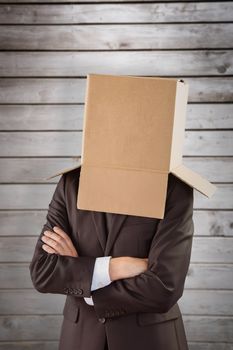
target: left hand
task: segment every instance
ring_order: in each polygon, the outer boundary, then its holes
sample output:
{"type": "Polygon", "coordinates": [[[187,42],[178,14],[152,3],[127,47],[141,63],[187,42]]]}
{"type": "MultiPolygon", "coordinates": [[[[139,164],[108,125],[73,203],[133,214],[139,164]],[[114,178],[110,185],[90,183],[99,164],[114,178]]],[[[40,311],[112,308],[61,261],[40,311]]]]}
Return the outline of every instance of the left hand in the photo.
{"type": "Polygon", "coordinates": [[[69,236],[60,228],[56,226],[54,226],[52,231],[47,231],[49,230],[44,231],[44,233],[41,239],[45,244],[42,245],[42,248],[47,252],[51,254],[51,253],[55,253],[61,255],[71,256],[74,257],[78,257],[78,255],[77,251],[72,242],[69,236]]]}

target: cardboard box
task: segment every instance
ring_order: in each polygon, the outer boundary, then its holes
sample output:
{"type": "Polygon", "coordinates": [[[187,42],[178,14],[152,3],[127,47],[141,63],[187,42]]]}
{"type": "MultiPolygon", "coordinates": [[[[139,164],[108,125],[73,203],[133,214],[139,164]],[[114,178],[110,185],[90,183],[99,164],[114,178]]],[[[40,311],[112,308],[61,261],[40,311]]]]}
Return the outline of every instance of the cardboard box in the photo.
{"type": "MultiPolygon", "coordinates": [[[[217,187],[195,172],[183,165],[182,160],[182,152],[184,140],[186,108],[188,97],[188,84],[183,80],[172,78],[125,76],[101,74],[88,74],[86,89],[82,146],[80,180],[77,201],[77,208],[81,209],[159,218],[164,218],[168,176],[170,172],[206,196],[211,198],[217,187]]],[[[66,169],[46,179],[48,179],[80,166],[80,165],[72,168],[66,169]]]]}

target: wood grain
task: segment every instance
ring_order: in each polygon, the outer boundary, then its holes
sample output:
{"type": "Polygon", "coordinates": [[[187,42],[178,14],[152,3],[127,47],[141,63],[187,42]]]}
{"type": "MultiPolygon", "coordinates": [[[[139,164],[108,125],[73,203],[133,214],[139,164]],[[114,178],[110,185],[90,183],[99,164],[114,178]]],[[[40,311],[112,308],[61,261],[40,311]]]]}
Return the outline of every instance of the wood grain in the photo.
{"type": "MultiPolygon", "coordinates": [[[[24,104],[36,104],[40,103],[47,104],[55,103],[64,104],[84,103],[85,96],[86,80],[85,78],[0,78],[0,104],[13,104],[17,103],[24,104]]],[[[194,78],[187,78],[186,76],[185,80],[189,85],[189,95],[188,102],[196,102],[200,103],[215,102],[233,102],[233,93],[232,89],[233,79],[232,77],[212,77],[208,78],[204,77],[194,78]]]]}
{"type": "Polygon", "coordinates": [[[184,22],[199,22],[232,21],[233,9],[233,3],[221,1],[221,3],[217,2],[183,3],[168,4],[164,3],[157,3],[152,4],[148,3],[138,3],[130,4],[126,3],[112,4],[94,4],[90,5],[84,4],[62,5],[58,6],[50,4],[40,5],[28,5],[24,4],[23,6],[14,4],[10,5],[4,5],[0,6],[0,24],[11,24],[68,24],[107,23],[145,23],[184,22]]]}
{"type": "Polygon", "coordinates": [[[107,70],[113,74],[138,75],[178,76],[176,75],[189,76],[198,76],[202,75],[209,76],[215,76],[232,75],[233,71],[233,58],[232,51],[228,50],[213,50],[209,51],[199,50],[198,51],[192,50],[187,51],[181,50],[176,52],[165,50],[163,51],[140,51],[96,52],[95,56],[90,52],[50,52],[4,52],[0,53],[0,60],[3,64],[0,68],[0,75],[6,77],[11,76],[15,77],[19,76],[32,77],[44,76],[53,77],[75,77],[86,76],[92,69],[92,67],[96,65],[95,73],[104,74],[107,70]]]}
{"type": "Polygon", "coordinates": [[[115,25],[111,24],[91,25],[58,25],[54,26],[46,25],[2,25],[0,29],[0,48],[6,50],[46,50],[50,51],[57,50],[109,50],[164,49],[199,49],[208,47],[210,49],[219,48],[232,48],[233,23],[187,23],[175,24],[169,23],[167,24],[127,24],[115,25]]]}

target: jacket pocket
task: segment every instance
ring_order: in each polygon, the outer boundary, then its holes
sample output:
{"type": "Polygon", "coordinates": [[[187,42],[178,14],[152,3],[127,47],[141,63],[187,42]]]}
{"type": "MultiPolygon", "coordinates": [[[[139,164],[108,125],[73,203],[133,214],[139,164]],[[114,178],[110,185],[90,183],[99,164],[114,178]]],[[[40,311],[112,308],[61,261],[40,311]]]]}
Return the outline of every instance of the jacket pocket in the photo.
{"type": "Polygon", "coordinates": [[[76,305],[70,302],[69,299],[67,299],[64,306],[63,311],[63,315],[65,319],[67,319],[72,322],[77,323],[79,319],[79,305],[76,305]]]}
{"type": "Polygon", "coordinates": [[[155,312],[149,313],[137,313],[137,322],[139,326],[145,326],[153,324],[165,322],[174,319],[178,319],[176,318],[181,317],[181,313],[178,304],[176,303],[175,305],[171,307],[169,311],[165,313],[153,313],[155,312]]]}

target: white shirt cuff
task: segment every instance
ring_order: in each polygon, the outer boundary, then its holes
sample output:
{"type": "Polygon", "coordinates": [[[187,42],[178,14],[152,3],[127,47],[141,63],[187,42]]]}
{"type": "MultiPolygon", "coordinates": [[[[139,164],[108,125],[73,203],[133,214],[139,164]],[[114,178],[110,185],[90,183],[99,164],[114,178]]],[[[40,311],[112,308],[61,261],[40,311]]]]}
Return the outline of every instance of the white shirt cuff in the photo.
{"type": "Polygon", "coordinates": [[[101,288],[111,283],[109,272],[109,264],[111,256],[105,256],[103,257],[97,257],[95,262],[93,274],[91,287],[91,291],[95,290],[96,289],[101,288]]]}
{"type": "MultiPolygon", "coordinates": [[[[106,256],[102,257],[97,257],[95,262],[92,279],[91,290],[92,291],[103,287],[111,283],[112,282],[110,278],[109,272],[109,268],[110,258],[113,256],[106,256]]],[[[90,305],[94,305],[93,302],[92,297],[84,297],[85,302],[90,305]]]]}
{"type": "Polygon", "coordinates": [[[94,305],[93,301],[92,296],[90,297],[84,297],[85,302],[90,305],[94,305]]]}

